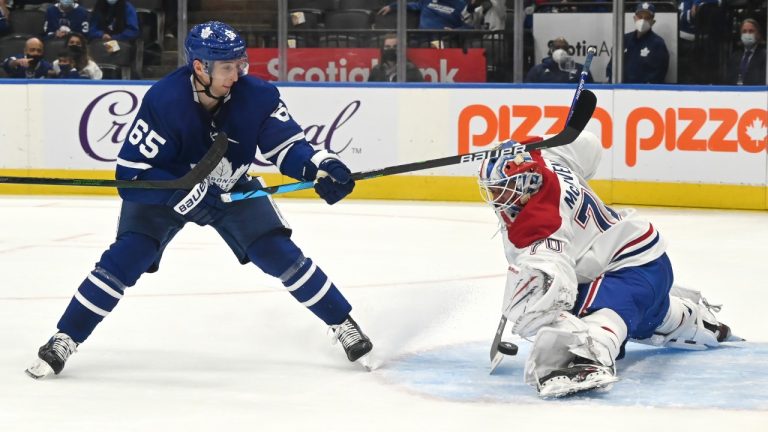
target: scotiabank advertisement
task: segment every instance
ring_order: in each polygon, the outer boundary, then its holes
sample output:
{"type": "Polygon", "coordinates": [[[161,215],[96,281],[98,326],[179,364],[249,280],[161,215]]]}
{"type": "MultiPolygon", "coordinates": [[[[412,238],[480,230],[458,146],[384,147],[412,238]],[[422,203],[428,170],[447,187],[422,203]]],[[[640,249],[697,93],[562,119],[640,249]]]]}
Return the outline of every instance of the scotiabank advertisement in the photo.
{"type": "MultiPolygon", "coordinates": [[[[372,68],[379,64],[381,51],[377,49],[363,48],[358,49],[348,48],[297,48],[288,50],[287,63],[288,63],[287,81],[326,82],[367,82],[372,68]]],[[[426,82],[456,83],[463,82],[486,82],[486,62],[483,48],[463,49],[447,49],[409,48],[406,57],[419,68],[426,82]]],[[[250,66],[248,72],[263,79],[273,81],[278,79],[278,49],[252,48],[248,50],[250,66]]]]}

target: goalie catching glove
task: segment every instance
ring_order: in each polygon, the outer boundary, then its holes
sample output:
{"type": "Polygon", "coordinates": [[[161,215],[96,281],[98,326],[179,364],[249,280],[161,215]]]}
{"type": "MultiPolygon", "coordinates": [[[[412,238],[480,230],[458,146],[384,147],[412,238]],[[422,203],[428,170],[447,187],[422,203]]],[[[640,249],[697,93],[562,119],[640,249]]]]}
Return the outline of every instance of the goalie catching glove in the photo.
{"type": "Polygon", "coordinates": [[[317,194],[330,205],[334,204],[342,199],[351,193],[355,186],[355,182],[351,178],[351,172],[347,166],[340,160],[336,154],[324,150],[320,150],[314,154],[310,160],[305,166],[305,180],[315,180],[314,188],[317,194]]]}
{"type": "Polygon", "coordinates": [[[510,264],[507,280],[505,307],[503,313],[513,325],[512,332],[523,337],[533,336],[542,327],[555,321],[561,311],[568,311],[573,307],[576,297],[576,287],[570,288],[563,285],[560,279],[549,275],[540,270],[526,266],[518,267],[510,264]]]}

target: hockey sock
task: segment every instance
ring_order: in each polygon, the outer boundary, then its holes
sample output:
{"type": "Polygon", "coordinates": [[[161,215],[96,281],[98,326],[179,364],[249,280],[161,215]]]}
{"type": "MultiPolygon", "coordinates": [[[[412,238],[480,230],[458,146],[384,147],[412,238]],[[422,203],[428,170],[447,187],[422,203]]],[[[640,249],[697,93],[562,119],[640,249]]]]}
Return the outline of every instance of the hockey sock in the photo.
{"type": "Polygon", "coordinates": [[[156,241],[144,235],[133,233],[125,233],[118,238],[102,256],[95,268],[80,285],[57,325],[59,330],[67,334],[78,344],[84,342],[100,322],[114,309],[124,293],[126,287],[134,285],[143,272],[152,264],[158,251],[158,245],[156,241]]]}
{"type": "Polygon", "coordinates": [[[248,248],[247,253],[250,260],[266,273],[279,278],[294,298],[306,307],[328,325],[336,325],[342,323],[347,317],[351,310],[351,306],[345,298],[324,272],[310,259],[305,257],[288,235],[282,231],[275,231],[260,238],[248,248]]]}
{"type": "Polygon", "coordinates": [[[350,313],[351,307],[344,297],[323,271],[309,258],[304,258],[294,273],[281,281],[294,298],[305,306],[328,325],[334,325],[341,324],[350,313]]]}

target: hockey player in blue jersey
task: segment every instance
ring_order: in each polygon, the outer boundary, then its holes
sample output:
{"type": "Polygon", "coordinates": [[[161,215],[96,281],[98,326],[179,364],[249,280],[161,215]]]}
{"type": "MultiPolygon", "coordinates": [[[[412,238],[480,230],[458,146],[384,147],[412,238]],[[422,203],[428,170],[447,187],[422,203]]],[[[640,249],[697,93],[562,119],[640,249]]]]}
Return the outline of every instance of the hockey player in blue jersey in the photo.
{"type": "Polygon", "coordinates": [[[146,94],[127,138],[118,156],[116,177],[121,180],[159,180],[181,178],[206,153],[218,132],[226,133],[230,143],[225,156],[209,176],[192,190],[118,189],[123,200],[116,239],[78,288],[57,325],[58,331],[38,352],[38,357],[26,372],[35,379],[60,373],[69,357],[144,273],[157,271],[165,247],[187,222],[214,227],[242,264],[252,262],[266,273],[279,278],[292,296],[330,326],[350,361],[362,360],[373,349],[370,340],[350,316],[351,306],[323,270],[300,250],[291,239],[291,231],[270,197],[223,203],[219,195],[225,191],[245,191],[261,187],[260,180],[246,176],[257,149],[284,174],[303,181],[316,180],[315,192],[329,204],[337,203],[354,189],[349,170],[337,155],[324,150],[316,151],[306,141],[302,130],[290,115],[275,86],[247,74],[248,65],[244,41],[232,27],[219,22],[208,22],[192,27],[185,42],[187,64],[154,84],[146,94]]]}

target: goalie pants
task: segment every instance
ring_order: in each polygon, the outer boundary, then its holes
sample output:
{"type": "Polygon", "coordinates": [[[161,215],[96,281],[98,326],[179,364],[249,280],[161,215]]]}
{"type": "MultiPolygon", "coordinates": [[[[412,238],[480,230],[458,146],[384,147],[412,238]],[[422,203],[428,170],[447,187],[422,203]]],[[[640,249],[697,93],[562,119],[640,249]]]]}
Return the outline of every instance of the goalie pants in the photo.
{"type": "MultiPolygon", "coordinates": [[[[170,207],[123,201],[116,240],[103,254],[93,270],[80,285],[58,323],[58,330],[68,334],[76,343],[82,343],[102,320],[114,309],[128,287],[133,286],[143,273],[157,271],[165,248],[187,222],[170,207]]],[[[291,230],[269,197],[236,201],[211,225],[225,241],[242,265],[251,261],[266,273],[281,279],[290,294],[327,324],[340,324],[350,314],[351,306],[322,270],[290,240],[291,230]]],[[[208,269],[204,266],[194,271],[202,272],[208,269]]]]}
{"type": "Polygon", "coordinates": [[[582,317],[600,309],[607,308],[617,313],[627,325],[628,339],[644,339],[653,335],[654,331],[662,322],[670,306],[669,294],[673,280],[673,273],[670,261],[665,253],[658,258],[642,266],[624,268],[602,274],[590,283],[579,284],[577,299],[572,313],[578,317],[582,317]]]}

